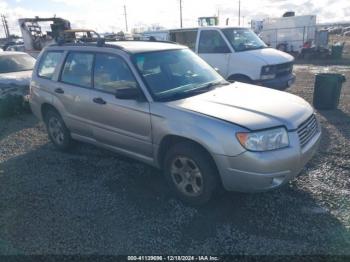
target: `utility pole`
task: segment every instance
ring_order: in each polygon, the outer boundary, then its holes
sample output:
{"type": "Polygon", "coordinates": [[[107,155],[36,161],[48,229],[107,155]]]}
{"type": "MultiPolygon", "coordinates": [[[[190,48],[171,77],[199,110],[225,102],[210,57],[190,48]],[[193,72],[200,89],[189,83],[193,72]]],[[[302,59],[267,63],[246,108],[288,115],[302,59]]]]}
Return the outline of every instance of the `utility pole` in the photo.
{"type": "Polygon", "coordinates": [[[5,24],[4,22],[3,15],[1,15],[1,21],[3,25],[5,36],[7,39],[7,36],[5,24]]]}
{"type": "Polygon", "coordinates": [[[124,5],[124,12],[125,22],[126,32],[128,32],[128,28],[127,17],[126,5],[124,5]]]}
{"type": "Polygon", "coordinates": [[[5,34],[7,39],[8,38],[10,37],[10,34],[7,21],[5,15],[1,15],[3,25],[5,34]]]}
{"type": "Polygon", "coordinates": [[[240,13],[241,5],[241,1],[239,0],[239,4],[238,13],[238,26],[240,26],[240,13]]]}
{"type": "Polygon", "coordinates": [[[180,28],[184,27],[183,26],[182,17],[182,0],[178,0],[180,1],[180,28]]]}

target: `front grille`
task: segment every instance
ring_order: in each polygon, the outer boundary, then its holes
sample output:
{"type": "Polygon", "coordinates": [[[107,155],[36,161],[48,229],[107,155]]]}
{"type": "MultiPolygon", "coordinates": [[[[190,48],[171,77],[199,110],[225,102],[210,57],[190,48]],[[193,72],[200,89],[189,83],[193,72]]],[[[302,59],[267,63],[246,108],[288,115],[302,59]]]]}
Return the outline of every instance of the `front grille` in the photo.
{"type": "Polygon", "coordinates": [[[276,65],[276,76],[278,77],[288,75],[291,73],[292,73],[293,69],[293,63],[291,62],[287,62],[289,63],[285,63],[276,65]]]}
{"type": "Polygon", "coordinates": [[[299,126],[297,130],[301,147],[303,147],[317,134],[319,129],[315,115],[313,114],[305,121],[301,124],[299,126]]]}

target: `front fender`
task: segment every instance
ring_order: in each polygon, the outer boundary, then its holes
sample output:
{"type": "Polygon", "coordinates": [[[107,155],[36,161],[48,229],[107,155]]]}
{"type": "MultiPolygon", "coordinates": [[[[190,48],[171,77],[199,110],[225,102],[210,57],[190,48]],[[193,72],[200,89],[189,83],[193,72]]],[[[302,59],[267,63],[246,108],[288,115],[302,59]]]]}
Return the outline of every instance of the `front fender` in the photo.
{"type": "Polygon", "coordinates": [[[153,138],[153,142],[156,147],[160,145],[162,140],[169,135],[173,135],[185,138],[193,141],[203,146],[209,153],[214,154],[232,156],[238,155],[245,151],[245,150],[239,143],[235,136],[235,132],[247,131],[244,128],[222,120],[211,117],[198,113],[192,111],[169,107],[155,103],[151,105],[151,117],[153,138]]]}

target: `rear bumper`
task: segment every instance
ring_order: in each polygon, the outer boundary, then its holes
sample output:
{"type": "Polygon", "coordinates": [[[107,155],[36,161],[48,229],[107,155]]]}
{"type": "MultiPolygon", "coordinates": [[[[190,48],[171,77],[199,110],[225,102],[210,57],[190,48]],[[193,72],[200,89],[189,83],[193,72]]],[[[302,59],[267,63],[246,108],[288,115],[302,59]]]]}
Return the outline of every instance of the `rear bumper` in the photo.
{"type": "Polygon", "coordinates": [[[28,99],[29,104],[32,112],[38,119],[42,121],[43,119],[42,120],[41,108],[39,104],[34,100],[33,100],[31,96],[29,96],[28,99]]]}
{"type": "Polygon", "coordinates": [[[272,88],[283,90],[289,87],[294,83],[296,78],[295,74],[291,74],[284,76],[269,80],[256,80],[254,83],[254,84],[272,88]]]}
{"type": "Polygon", "coordinates": [[[321,136],[321,132],[318,132],[309,142],[306,146],[300,149],[298,136],[296,132],[290,132],[290,145],[288,148],[266,152],[253,152],[247,151],[237,156],[231,157],[220,155],[215,155],[214,157],[218,167],[223,185],[226,190],[244,192],[254,192],[265,191],[276,188],[288,182],[298,175],[307,163],[314,155],[318,147],[321,136]]]}

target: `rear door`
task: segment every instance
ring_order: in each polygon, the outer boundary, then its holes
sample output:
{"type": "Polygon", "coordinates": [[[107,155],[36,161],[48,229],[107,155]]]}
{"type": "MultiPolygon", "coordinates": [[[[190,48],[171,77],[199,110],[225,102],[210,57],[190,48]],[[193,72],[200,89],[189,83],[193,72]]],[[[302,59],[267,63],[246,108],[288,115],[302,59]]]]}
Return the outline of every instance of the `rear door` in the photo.
{"type": "Polygon", "coordinates": [[[42,78],[39,85],[51,95],[46,98],[45,94],[41,94],[48,104],[52,104],[58,110],[67,126],[71,132],[90,137],[92,136],[92,132],[87,121],[88,120],[87,115],[84,109],[88,105],[89,97],[89,89],[91,89],[91,76],[92,70],[93,54],[82,52],[69,52],[68,54],[61,51],[47,51],[41,60],[38,70],[38,77],[42,78]],[[58,67],[62,65],[61,73],[58,67]],[[51,81],[54,77],[56,81],[51,81]]]}
{"type": "Polygon", "coordinates": [[[198,36],[197,47],[197,54],[213,67],[219,69],[219,73],[225,78],[229,77],[228,76],[228,68],[230,61],[231,51],[222,34],[220,30],[214,29],[201,29],[198,36]]]}
{"type": "Polygon", "coordinates": [[[64,119],[66,124],[71,131],[73,133],[87,137],[92,138],[92,130],[90,126],[89,115],[86,109],[90,104],[90,94],[92,87],[92,70],[94,54],[90,52],[71,51],[67,54],[63,64],[59,78],[54,89],[55,94],[59,102],[57,107],[64,107],[64,119]]]}
{"type": "MultiPolygon", "coordinates": [[[[57,98],[54,90],[57,83],[57,75],[59,71],[62,61],[64,57],[64,52],[56,50],[50,50],[41,54],[38,61],[37,68],[33,72],[31,81],[30,85],[31,89],[30,95],[31,97],[30,101],[32,110],[35,110],[35,114],[38,116],[41,116],[41,105],[45,103],[52,105],[57,98]]],[[[61,112],[62,107],[59,108],[61,112]]]]}

